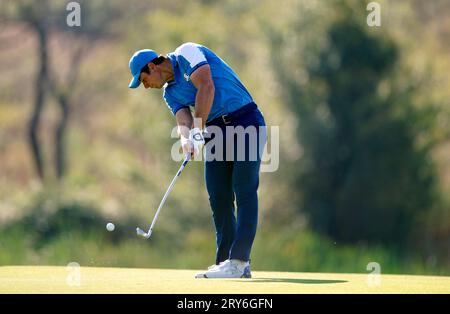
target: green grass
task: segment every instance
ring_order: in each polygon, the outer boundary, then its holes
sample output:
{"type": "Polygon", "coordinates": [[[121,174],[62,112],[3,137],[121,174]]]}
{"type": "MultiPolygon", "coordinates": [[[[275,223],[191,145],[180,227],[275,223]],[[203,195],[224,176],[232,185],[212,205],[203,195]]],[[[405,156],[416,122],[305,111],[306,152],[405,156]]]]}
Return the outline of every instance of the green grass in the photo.
{"type": "Polygon", "coordinates": [[[272,294],[283,293],[290,294],[313,293],[441,293],[450,293],[450,277],[419,276],[381,275],[379,282],[370,281],[367,274],[306,273],[253,271],[253,279],[194,279],[196,270],[144,269],[118,268],[99,268],[83,267],[76,269],[64,267],[37,266],[14,266],[12,267],[0,267],[0,293],[127,293],[194,294],[198,293],[221,294],[233,293],[246,294],[272,294]]]}

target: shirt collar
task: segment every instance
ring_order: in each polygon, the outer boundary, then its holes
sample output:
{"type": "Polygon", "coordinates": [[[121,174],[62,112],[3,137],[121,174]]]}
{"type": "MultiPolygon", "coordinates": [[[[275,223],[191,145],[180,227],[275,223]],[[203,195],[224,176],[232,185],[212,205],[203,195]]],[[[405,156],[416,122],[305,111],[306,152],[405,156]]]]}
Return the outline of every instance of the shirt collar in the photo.
{"type": "Polygon", "coordinates": [[[169,59],[172,65],[174,73],[174,80],[171,81],[166,83],[168,87],[169,86],[173,85],[177,83],[178,83],[177,76],[178,64],[176,60],[176,56],[172,53],[169,53],[166,55],[169,59]]]}

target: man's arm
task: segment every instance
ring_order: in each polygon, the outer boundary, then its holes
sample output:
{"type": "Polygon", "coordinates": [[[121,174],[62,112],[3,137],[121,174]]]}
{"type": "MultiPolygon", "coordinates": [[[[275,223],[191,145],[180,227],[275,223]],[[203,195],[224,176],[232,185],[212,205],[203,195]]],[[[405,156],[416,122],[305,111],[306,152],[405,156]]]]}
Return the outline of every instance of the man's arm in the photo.
{"type": "Polygon", "coordinates": [[[183,139],[189,139],[189,132],[190,130],[193,126],[193,118],[189,108],[183,108],[179,110],[178,110],[175,115],[178,127],[178,135],[183,139]]]}
{"type": "MultiPolygon", "coordinates": [[[[207,64],[201,66],[197,69],[191,74],[190,78],[193,84],[197,89],[194,119],[201,119],[201,125],[195,125],[193,126],[201,129],[199,130],[203,130],[210,111],[212,106],[215,90],[214,84],[212,78],[210,66],[207,64]]],[[[198,121],[194,120],[194,123],[198,124],[198,121]]]]}

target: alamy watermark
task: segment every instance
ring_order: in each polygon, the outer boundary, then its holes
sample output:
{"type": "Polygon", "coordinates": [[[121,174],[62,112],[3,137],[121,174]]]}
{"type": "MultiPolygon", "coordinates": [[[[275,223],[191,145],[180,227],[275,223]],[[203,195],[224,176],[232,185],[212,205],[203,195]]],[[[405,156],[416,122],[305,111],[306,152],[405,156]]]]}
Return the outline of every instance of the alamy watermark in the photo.
{"type": "Polygon", "coordinates": [[[367,285],[370,287],[377,287],[381,285],[381,267],[379,263],[375,262],[371,262],[367,264],[366,269],[367,271],[371,271],[372,272],[368,274],[367,279],[367,285]]]}
{"type": "Polygon", "coordinates": [[[68,273],[66,277],[66,284],[71,287],[80,287],[81,285],[81,269],[80,265],[76,262],[71,262],[66,266],[68,273]]]}
{"type": "MultiPolygon", "coordinates": [[[[279,164],[279,126],[255,126],[251,125],[244,128],[243,126],[226,126],[224,129],[218,126],[211,125],[206,128],[203,134],[206,144],[203,149],[202,153],[195,156],[193,161],[261,161],[260,172],[274,172],[278,170],[279,164]]],[[[179,140],[172,145],[171,154],[173,160],[178,162],[184,159],[184,155],[181,148],[181,141],[179,140]]],[[[171,138],[178,138],[180,132],[178,127],[173,127],[171,134],[171,138]]]]}
{"type": "Polygon", "coordinates": [[[81,25],[81,7],[79,3],[77,2],[69,2],[66,7],[66,11],[69,11],[66,18],[66,24],[70,27],[80,27],[81,25]]]}
{"type": "Polygon", "coordinates": [[[369,27],[380,27],[381,25],[381,5],[377,2],[371,2],[367,4],[366,10],[371,12],[368,15],[366,20],[369,27]]]}

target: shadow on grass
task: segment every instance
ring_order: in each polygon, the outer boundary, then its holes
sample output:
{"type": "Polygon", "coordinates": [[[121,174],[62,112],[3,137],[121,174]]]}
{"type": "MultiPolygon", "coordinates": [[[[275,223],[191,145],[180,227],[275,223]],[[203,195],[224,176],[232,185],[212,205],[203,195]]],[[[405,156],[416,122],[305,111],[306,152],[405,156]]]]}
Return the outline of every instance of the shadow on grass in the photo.
{"type": "Polygon", "coordinates": [[[250,280],[243,280],[238,282],[267,283],[287,283],[306,284],[328,284],[345,283],[349,281],[345,280],[337,280],[307,279],[303,279],[283,278],[254,278],[250,280]]]}

